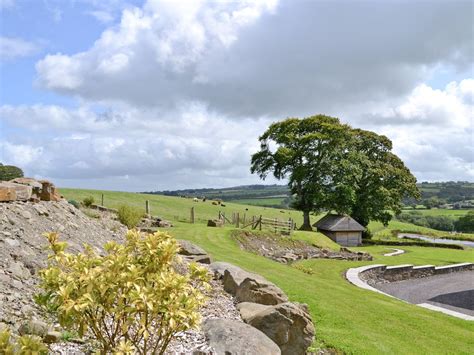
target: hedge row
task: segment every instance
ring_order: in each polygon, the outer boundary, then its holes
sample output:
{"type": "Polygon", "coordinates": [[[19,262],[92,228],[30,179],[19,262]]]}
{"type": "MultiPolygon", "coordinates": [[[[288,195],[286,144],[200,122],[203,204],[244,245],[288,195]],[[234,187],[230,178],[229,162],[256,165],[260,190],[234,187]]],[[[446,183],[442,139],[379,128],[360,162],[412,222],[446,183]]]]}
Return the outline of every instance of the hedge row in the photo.
{"type": "Polygon", "coordinates": [[[401,246],[412,246],[435,247],[440,248],[457,249],[462,250],[464,249],[462,245],[454,244],[435,243],[431,242],[412,241],[408,242],[398,241],[392,241],[372,240],[363,240],[363,245],[378,245],[401,246]]]}

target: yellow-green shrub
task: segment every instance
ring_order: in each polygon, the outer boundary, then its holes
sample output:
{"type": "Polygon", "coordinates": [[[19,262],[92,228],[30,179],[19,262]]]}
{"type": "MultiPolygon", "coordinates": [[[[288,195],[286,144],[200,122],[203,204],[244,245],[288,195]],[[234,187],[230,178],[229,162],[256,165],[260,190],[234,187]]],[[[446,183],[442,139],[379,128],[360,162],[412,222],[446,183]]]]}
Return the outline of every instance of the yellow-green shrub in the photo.
{"type": "Polygon", "coordinates": [[[95,200],[94,197],[90,196],[85,198],[84,198],[82,202],[85,207],[90,207],[93,203],[94,205],[95,200]]]}
{"type": "Polygon", "coordinates": [[[48,354],[48,348],[42,343],[41,339],[37,336],[24,335],[16,339],[16,341],[13,341],[10,331],[7,329],[0,331],[0,354],[4,355],[25,354],[35,354],[39,355],[48,354]]]}
{"type": "Polygon", "coordinates": [[[188,275],[179,274],[173,267],[179,247],[175,239],[165,233],[143,234],[133,229],[127,233],[125,245],[110,242],[105,245],[105,255],[98,255],[91,247],[87,246],[85,252],[77,255],[65,253],[66,243],[58,241],[57,233],[46,234],[53,254],[49,257],[49,267],[40,273],[43,292],[38,299],[50,309],[55,310],[60,324],[67,329],[76,330],[81,336],[89,330],[100,343],[103,352],[134,353],[144,354],[155,353],[162,354],[174,334],[197,326],[200,321],[199,307],[203,305],[205,300],[202,290],[209,287],[207,270],[191,263],[188,275]]]}
{"type": "Polygon", "coordinates": [[[138,209],[131,207],[127,205],[121,205],[118,209],[118,218],[121,223],[125,225],[130,229],[135,228],[138,224],[143,216],[143,212],[142,212],[138,209]]]}

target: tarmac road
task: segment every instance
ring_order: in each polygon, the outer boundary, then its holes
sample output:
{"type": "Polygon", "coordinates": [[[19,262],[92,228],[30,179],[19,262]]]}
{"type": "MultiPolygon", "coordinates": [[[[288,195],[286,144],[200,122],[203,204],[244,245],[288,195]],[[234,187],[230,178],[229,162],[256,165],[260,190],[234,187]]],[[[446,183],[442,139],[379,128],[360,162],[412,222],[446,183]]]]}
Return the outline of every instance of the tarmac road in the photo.
{"type": "Polygon", "coordinates": [[[375,285],[374,287],[386,293],[414,304],[427,303],[472,316],[474,316],[474,271],[464,271],[441,275],[433,276],[408,280],[375,285]]]}

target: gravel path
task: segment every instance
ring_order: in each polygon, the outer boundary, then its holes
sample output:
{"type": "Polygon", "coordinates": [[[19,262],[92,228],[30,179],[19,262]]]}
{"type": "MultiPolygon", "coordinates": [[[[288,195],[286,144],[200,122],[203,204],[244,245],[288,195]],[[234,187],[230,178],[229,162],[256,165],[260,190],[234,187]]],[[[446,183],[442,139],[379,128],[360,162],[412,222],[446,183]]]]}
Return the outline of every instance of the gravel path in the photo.
{"type": "Polygon", "coordinates": [[[427,277],[375,285],[374,287],[386,293],[414,304],[426,303],[441,307],[472,316],[474,316],[474,271],[465,271],[450,274],[427,277]]]}

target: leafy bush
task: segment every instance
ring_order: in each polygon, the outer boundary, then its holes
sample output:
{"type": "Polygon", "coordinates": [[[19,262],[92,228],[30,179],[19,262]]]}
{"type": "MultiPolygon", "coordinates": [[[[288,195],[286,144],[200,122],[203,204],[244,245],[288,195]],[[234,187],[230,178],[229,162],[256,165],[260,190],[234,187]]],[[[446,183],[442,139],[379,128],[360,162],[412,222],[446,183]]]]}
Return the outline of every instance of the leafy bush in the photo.
{"type": "Polygon", "coordinates": [[[457,231],[464,232],[474,233],[474,211],[469,211],[467,214],[461,217],[456,221],[455,226],[457,231]]]}
{"type": "Polygon", "coordinates": [[[41,340],[38,336],[34,336],[24,335],[18,338],[14,341],[9,330],[5,329],[6,330],[0,331],[0,354],[4,355],[23,354],[37,354],[39,355],[48,354],[48,348],[43,344],[41,340]]]}
{"type": "Polygon", "coordinates": [[[90,207],[93,203],[94,205],[95,201],[94,197],[90,196],[85,198],[84,198],[82,202],[85,207],[90,207]]]}
{"type": "Polygon", "coordinates": [[[131,207],[127,205],[121,205],[118,209],[118,218],[121,223],[125,225],[130,229],[135,228],[138,224],[143,216],[143,212],[142,212],[138,209],[131,207]]]}
{"type": "Polygon", "coordinates": [[[452,218],[445,216],[424,216],[421,212],[417,211],[412,211],[408,213],[402,213],[397,216],[398,220],[414,224],[420,226],[427,227],[438,230],[445,231],[452,231],[454,228],[454,222],[452,218]]]}
{"type": "Polygon", "coordinates": [[[72,205],[76,208],[79,209],[80,205],[76,200],[70,199],[72,200],[68,200],[68,203],[72,205]]]}
{"type": "Polygon", "coordinates": [[[4,165],[0,164],[0,181],[7,181],[24,176],[23,171],[19,168],[15,166],[8,165],[4,165]]]}
{"type": "Polygon", "coordinates": [[[90,331],[99,342],[103,353],[113,352],[146,354],[153,353],[163,353],[174,334],[197,326],[201,320],[198,310],[206,301],[202,291],[209,287],[207,270],[190,263],[189,275],[179,274],[173,267],[179,247],[175,239],[166,233],[142,234],[135,230],[127,232],[125,245],[109,241],[105,246],[105,255],[99,255],[88,245],[84,253],[75,255],[64,252],[67,244],[59,241],[56,233],[46,234],[53,254],[49,258],[49,267],[40,272],[41,286],[44,291],[37,299],[50,310],[55,310],[59,322],[65,329],[77,331],[81,337],[86,331],[90,331]]]}

